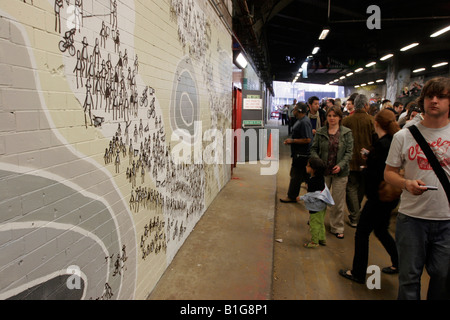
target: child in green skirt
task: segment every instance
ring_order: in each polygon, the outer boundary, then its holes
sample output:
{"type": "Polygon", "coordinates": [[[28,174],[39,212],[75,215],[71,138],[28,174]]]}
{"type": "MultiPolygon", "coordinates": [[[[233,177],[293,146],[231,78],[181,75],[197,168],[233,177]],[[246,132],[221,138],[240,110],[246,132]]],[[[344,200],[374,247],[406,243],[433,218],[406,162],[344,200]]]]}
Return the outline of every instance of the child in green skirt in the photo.
{"type": "Polygon", "coordinates": [[[334,205],[334,201],[328,188],[325,183],[324,175],[325,169],[325,163],[319,158],[313,157],[310,158],[306,167],[306,170],[310,177],[306,194],[297,198],[297,201],[304,201],[306,207],[309,211],[310,215],[309,225],[310,225],[311,240],[303,245],[307,248],[314,248],[320,245],[326,245],[325,227],[324,222],[327,206],[328,205],[334,205]]]}

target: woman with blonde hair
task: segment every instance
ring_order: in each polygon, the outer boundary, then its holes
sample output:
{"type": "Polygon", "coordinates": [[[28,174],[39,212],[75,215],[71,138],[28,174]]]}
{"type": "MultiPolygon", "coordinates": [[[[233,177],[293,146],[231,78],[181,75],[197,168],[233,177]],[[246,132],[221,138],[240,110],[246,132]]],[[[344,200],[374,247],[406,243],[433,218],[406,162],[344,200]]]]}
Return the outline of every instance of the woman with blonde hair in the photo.
{"type": "Polygon", "coordinates": [[[397,205],[399,201],[398,197],[392,193],[386,196],[392,196],[391,199],[384,199],[379,186],[385,185],[384,176],[385,162],[388,155],[393,136],[400,128],[396,120],[395,113],[388,109],[382,109],[375,117],[375,129],[379,138],[377,142],[372,146],[371,151],[363,148],[361,151],[362,157],[366,159],[367,167],[365,171],[366,179],[366,193],[367,201],[362,211],[355,235],[355,249],[353,263],[353,268],[350,270],[340,270],[339,274],[348,279],[361,283],[365,283],[366,272],[368,263],[369,243],[369,236],[373,230],[375,235],[380,241],[390,256],[393,265],[382,269],[383,273],[392,274],[398,273],[398,255],[395,242],[388,230],[392,211],[397,205]]]}

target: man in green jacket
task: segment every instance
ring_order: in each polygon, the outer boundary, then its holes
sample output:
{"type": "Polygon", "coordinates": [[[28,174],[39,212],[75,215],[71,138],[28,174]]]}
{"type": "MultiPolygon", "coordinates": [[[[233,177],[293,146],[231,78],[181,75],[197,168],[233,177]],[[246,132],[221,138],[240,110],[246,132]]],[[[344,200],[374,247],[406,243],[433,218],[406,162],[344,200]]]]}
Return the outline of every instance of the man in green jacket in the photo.
{"type": "Polygon", "coordinates": [[[364,182],[362,169],[365,165],[365,160],[362,158],[360,153],[362,148],[369,149],[377,139],[374,127],[374,118],[366,112],[369,110],[369,103],[368,98],[364,95],[360,94],[354,99],[355,112],[351,115],[344,118],[342,124],[346,127],[352,130],[354,143],[352,159],[350,161],[350,171],[346,189],[346,201],[349,214],[349,223],[351,227],[356,227],[359,220],[361,205],[364,195],[364,182]]]}

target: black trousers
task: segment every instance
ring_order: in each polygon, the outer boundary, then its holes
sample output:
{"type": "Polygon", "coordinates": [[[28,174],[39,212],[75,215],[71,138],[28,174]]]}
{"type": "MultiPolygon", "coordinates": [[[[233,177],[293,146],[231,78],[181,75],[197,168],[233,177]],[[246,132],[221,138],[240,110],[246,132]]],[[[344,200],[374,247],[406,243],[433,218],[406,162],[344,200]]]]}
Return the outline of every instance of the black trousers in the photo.
{"type": "Polygon", "coordinates": [[[374,231],[375,235],[379,240],[390,256],[393,267],[398,268],[398,256],[396,244],[388,229],[392,211],[397,205],[399,201],[389,202],[390,203],[381,202],[377,199],[368,199],[362,211],[355,235],[355,249],[353,262],[352,275],[356,278],[363,280],[365,279],[368,265],[369,245],[369,237],[372,231],[374,231]]]}
{"type": "Polygon", "coordinates": [[[287,196],[291,199],[296,199],[300,192],[300,188],[303,181],[307,181],[308,175],[306,172],[306,166],[308,162],[309,157],[300,157],[297,159],[293,159],[291,168],[290,173],[290,180],[288,192],[287,196]]]}

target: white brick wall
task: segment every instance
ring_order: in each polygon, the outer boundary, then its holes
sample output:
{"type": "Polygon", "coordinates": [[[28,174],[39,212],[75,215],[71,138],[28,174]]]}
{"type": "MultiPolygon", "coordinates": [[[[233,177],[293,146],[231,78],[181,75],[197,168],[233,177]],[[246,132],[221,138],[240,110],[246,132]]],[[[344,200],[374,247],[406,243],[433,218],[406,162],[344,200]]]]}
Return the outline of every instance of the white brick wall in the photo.
{"type": "Polygon", "coordinates": [[[220,190],[229,180],[230,166],[226,164],[208,165],[175,165],[171,151],[179,143],[170,141],[173,131],[193,121],[202,121],[202,131],[214,128],[224,131],[231,126],[231,82],[232,66],[231,37],[208,1],[186,0],[127,1],[123,0],[83,0],[83,22],[73,35],[74,56],[69,49],[62,52],[59,46],[73,18],[73,8],[64,0],[60,15],[61,31],[55,27],[55,0],[32,1],[12,0],[0,2],[0,298],[37,299],[59,298],[110,299],[146,299],[199,219],[220,190]],[[65,280],[72,275],[66,270],[70,266],[78,266],[87,284],[79,293],[63,285],[65,280]],[[107,28],[108,37],[98,50],[102,56],[93,64],[96,39],[100,41],[103,22],[107,28]],[[108,85],[115,88],[108,109],[106,89],[108,85]],[[134,109],[129,98],[136,92],[138,96],[138,107],[134,109]],[[118,29],[120,45],[118,50],[113,39],[118,29]],[[118,107],[112,112],[114,92],[117,96],[118,107]],[[117,26],[114,22],[114,1],[117,5],[117,26]],[[147,87],[147,105],[140,105],[147,87]],[[87,69],[88,73],[77,73],[77,65],[87,69]],[[93,96],[91,104],[84,105],[89,95],[93,96]],[[54,278],[61,278],[60,284],[55,288],[54,278]],[[189,24],[173,12],[188,18],[189,24]],[[101,125],[94,125],[94,120],[101,120],[101,125]],[[128,64],[123,58],[127,50],[128,64]],[[130,158],[130,138],[133,152],[130,158]],[[126,109],[125,96],[130,104],[126,109]],[[136,172],[133,179],[133,160],[136,172]],[[88,60],[82,60],[84,51],[88,60]],[[121,138],[125,151],[119,145],[121,138]],[[179,95],[173,90],[183,90],[179,95]],[[89,44],[83,47],[83,39],[89,44]]]}

